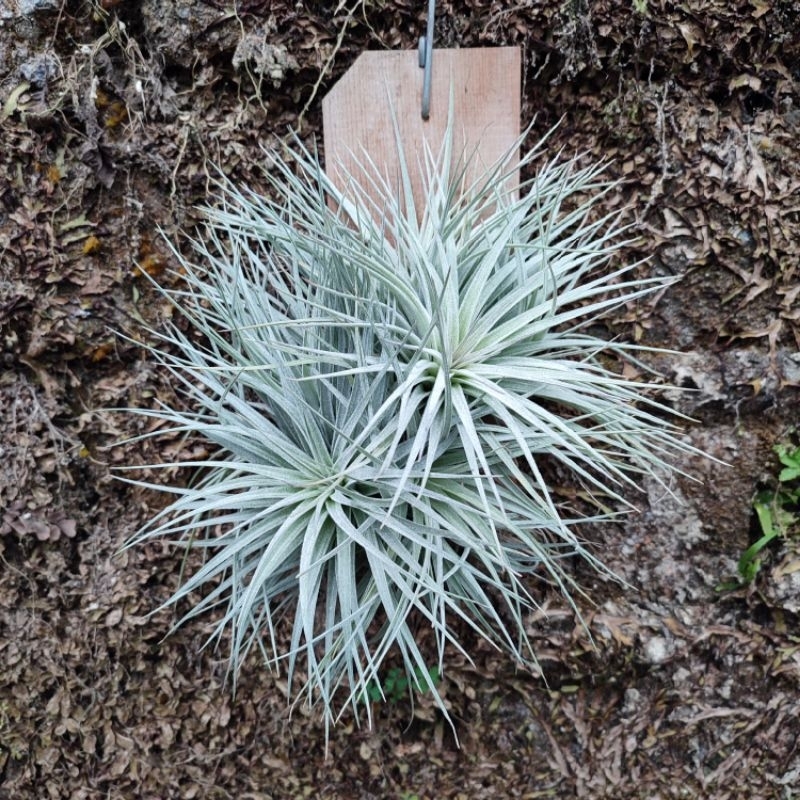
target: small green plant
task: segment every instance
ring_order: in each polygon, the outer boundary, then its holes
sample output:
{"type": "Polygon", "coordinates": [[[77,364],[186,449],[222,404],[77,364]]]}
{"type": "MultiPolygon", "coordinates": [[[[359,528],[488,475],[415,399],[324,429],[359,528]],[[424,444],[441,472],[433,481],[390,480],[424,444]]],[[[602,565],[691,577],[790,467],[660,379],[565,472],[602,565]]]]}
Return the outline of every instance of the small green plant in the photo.
{"type": "MultiPolygon", "coordinates": [[[[165,421],[170,430],[207,439],[212,456],[178,463],[199,473],[188,487],[141,483],[175,498],[131,543],[164,537],[207,557],[165,604],[193,601],[181,623],[211,610],[217,614],[214,640],[228,633],[232,676],[253,647],[273,667],[308,676],[294,697],[321,703],[328,723],[345,707],[372,714],[364,696],[392,696],[415,685],[429,689],[443,714],[448,713],[436,686],[449,648],[465,653],[459,631],[482,636],[526,665],[537,658],[526,633],[526,614],[537,606],[531,590],[538,580],[553,584],[577,610],[570,558],[577,556],[608,572],[577,535],[578,524],[610,518],[644,476],[663,477],[673,455],[694,452],[646,385],[621,378],[619,366],[643,348],[597,338],[585,329],[605,313],[665,286],[667,279],[633,275],[634,264],[608,268],[623,233],[618,215],[596,214],[599,199],[615,188],[602,178],[603,167],[552,160],[512,193],[498,165],[471,179],[463,161],[453,165],[448,141],[439,158],[429,157],[425,209],[416,209],[406,168],[399,189],[376,174],[366,186],[352,178],[345,194],[327,180],[316,158],[300,147],[289,162],[276,158],[267,173],[272,200],[224,181],[194,259],[174,251],[181,268],[175,288],[161,288],[183,322],[152,333],[160,343],[150,350],[186,393],[185,403],[136,412],[165,421]],[[550,486],[568,474],[594,504],[581,510],[559,503],[550,486]],[[381,667],[390,655],[402,665],[381,681],[381,667]],[[431,633],[426,653],[419,644],[421,627],[431,633]],[[277,628],[288,615],[289,635],[277,628]]],[[[523,160],[523,169],[546,151],[545,138],[523,160]]]]}
{"type": "Polygon", "coordinates": [[[368,683],[364,695],[365,702],[374,702],[387,701],[391,703],[397,703],[412,690],[424,694],[429,692],[440,683],[441,678],[439,668],[435,667],[423,670],[417,666],[412,675],[397,666],[389,669],[382,681],[373,680],[368,683]]]}
{"type": "Polygon", "coordinates": [[[761,554],[772,541],[797,533],[800,525],[800,488],[797,484],[800,473],[800,448],[783,443],[774,448],[782,467],[778,475],[776,488],[759,491],[754,497],[752,505],[758,521],[760,532],[759,538],[743,552],[737,564],[738,581],[723,584],[721,588],[729,589],[752,583],[760,570],[762,562],[761,554]]]}
{"type": "Polygon", "coordinates": [[[778,476],[779,483],[787,484],[800,478],[800,446],[796,447],[784,443],[776,446],[775,451],[783,467],[778,476]]]}

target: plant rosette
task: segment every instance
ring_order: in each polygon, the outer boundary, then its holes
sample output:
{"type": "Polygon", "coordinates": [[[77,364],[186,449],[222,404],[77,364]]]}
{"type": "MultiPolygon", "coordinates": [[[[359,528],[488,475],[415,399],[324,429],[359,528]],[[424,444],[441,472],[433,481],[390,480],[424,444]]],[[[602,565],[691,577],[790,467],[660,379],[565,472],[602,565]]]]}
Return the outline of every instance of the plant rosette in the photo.
{"type": "MultiPolygon", "coordinates": [[[[425,685],[447,716],[438,688],[448,646],[465,654],[458,631],[472,630],[530,666],[537,658],[526,634],[526,614],[537,605],[530,588],[543,580],[555,585],[575,608],[576,585],[566,560],[578,555],[600,571],[609,572],[577,536],[577,526],[611,518],[647,474],[660,479],[681,456],[694,452],[646,383],[627,381],[609,367],[646,349],[595,337],[587,329],[599,316],[669,284],[668,278],[636,276],[636,265],[609,267],[625,233],[619,215],[597,215],[602,198],[617,186],[603,178],[603,166],[580,167],[578,159],[548,161],[512,194],[497,166],[468,181],[465,161],[451,165],[450,138],[437,158],[428,155],[426,206],[416,209],[404,165],[400,192],[377,176],[339,190],[327,180],[315,157],[298,145],[289,162],[275,157],[266,172],[272,199],[221,180],[219,203],[206,211],[206,227],[189,258],[174,248],[182,281],[161,291],[184,321],[153,332],[152,357],[170,371],[185,393],[185,403],[135,412],[167,422],[173,431],[206,439],[214,455],[178,464],[199,474],[189,487],[142,483],[174,498],[129,544],[165,538],[205,554],[205,560],[164,605],[193,598],[183,622],[213,610],[217,615],[213,640],[228,632],[233,679],[254,645],[270,667],[286,666],[291,686],[301,667],[306,678],[293,697],[321,703],[328,724],[347,707],[371,715],[371,705],[359,701],[381,686],[381,668],[390,651],[406,676],[434,675],[425,685]],[[570,474],[594,509],[583,514],[556,501],[548,474],[570,474]],[[289,614],[290,643],[281,649],[277,625],[289,614]],[[420,627],[428,628],[431,642],[421,648],[420,627]]],[[[522,159],[523,170],[543,156],[547,136],[522,159]]]]}

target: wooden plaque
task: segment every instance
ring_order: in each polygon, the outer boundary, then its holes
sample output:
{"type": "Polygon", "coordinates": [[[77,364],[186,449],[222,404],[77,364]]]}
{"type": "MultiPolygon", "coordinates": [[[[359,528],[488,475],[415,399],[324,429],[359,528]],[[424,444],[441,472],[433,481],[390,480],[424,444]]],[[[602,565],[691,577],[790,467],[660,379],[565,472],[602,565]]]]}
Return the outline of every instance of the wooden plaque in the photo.
{"type": "Polygon", "coordinates": [[[474,153],[473,170],[486,169],[510,154],[505,166],[513,173],[509,189],[519,183],[515,167],[520,155],[514,147],[520,135],[520,99],[521,63],[519,47],[465,49],[434,49],[433,58],[430,115],[428,121],[421,118],[423,71],[419,66],[417,53],[412,51],[370,51],[363,53],[323,100],[324,155],[327,175],[342,190],[346,185],[345,175],[350,174],[358,178],[366,153],[392,185],[399,187],[399,163],[393,109],[412,182],[416,207],[421,210],[426,141],[435,157],[440,151],[448,119],[452,90],[454,115],[453,158],[474,153]]]}

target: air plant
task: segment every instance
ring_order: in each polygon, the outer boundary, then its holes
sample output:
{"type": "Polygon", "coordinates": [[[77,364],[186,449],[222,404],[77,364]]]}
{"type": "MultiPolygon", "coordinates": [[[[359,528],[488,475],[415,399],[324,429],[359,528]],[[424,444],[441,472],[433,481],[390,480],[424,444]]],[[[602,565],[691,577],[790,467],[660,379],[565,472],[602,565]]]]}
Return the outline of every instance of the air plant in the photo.
{"type": "MultiPolygon", "coordinates": [[[[692,451],[646,384],[624,380],[611,366],[642,348],[594,337],[586,327],[606,312],[664,286],[665,279],[636,277],[633,266],[610,266],[624,230],[618,215],[596,216],[600,198],[613,189],[600,166],[581,167],[577,159],[552,159],[513,192],[499,165],[475,175],[468,159],[452,159],[448,143],[438,158],[428,157],[425,207],[415,207],[404,160],[399,190],[366,165],[363,176],[338,189],[326,178],[315,156],[298,144],[290,164],[277,156],[266,171],[271,199],[223,180],[191,259],[175,249],[183,280],[162,290],[184,321],[156,332],[152,354],[182,386],[186,402],[137,412],[166,421],[173,431],[206,439],[214,453],[205,460],[180,462],[198,474],[188,487],[145,484],[175,497],[130,543],[166,538],[206,556],[165,605],[193,598],[182,623],[208,611],[217,615],[213,639],[229,635],[232,675],[255,645],[269,666],[286,668],[296,699],[321,703],[327,723],[349,706],[359,715],[366,688],[377,686],[388,658],[412,675],[446,674],[445,653],[451,647],[469,657],[459,632],[472,630],[526,665],[536,660],[525,630],[536,584],[548,580],[574,605],[577,587],[565,559],[579,555],[600,571],[608,571],[576,534],[578,525],[610,518],[644,475],[663,476],[673,456],[692,451]],[[555,471],[570,475],[594,505],[582,513],[558,502],[550,486],[555,471]],[[289,615],[291,637],[280,635],[280,620],[289,615]]],[[[543,156],[544,140],[523,158],[523,168],[543,156]]],[[[444,701],[432,681],[428,688],[446,716],[444,701]]]]}

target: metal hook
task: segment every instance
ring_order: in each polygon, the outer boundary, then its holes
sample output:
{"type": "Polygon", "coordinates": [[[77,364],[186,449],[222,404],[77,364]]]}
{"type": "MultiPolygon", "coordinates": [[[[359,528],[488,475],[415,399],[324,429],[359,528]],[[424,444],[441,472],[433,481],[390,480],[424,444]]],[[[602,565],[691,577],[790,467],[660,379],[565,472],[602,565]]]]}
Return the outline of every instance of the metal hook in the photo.
{"type": "Polygon", "coordinates": [[[436,0],[428,0],[427,30],[425,35],[420,38],[418,51],[419,66],[424,69],[422,104],[421,114],[423,119],[428,120],[430,113],[430,101],[432,77],[432,67],[435,11],[436,0]]]}

